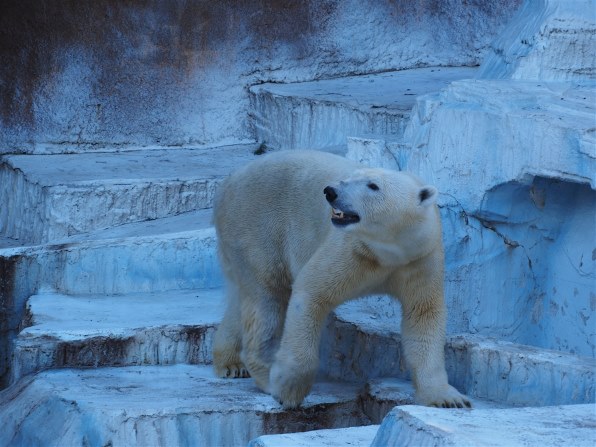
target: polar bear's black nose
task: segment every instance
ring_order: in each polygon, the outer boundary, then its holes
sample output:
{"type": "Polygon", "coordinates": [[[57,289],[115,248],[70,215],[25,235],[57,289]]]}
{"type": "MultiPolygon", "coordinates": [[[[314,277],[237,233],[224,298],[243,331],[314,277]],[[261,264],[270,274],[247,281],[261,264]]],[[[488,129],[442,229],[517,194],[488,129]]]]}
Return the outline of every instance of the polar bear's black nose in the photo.
{"type": "Polygon", "coordinates": [[[324,193],[328,202],[331,203],[337,198],[337,194],[334,188],[328,186],[324,189],[324,193]]]}

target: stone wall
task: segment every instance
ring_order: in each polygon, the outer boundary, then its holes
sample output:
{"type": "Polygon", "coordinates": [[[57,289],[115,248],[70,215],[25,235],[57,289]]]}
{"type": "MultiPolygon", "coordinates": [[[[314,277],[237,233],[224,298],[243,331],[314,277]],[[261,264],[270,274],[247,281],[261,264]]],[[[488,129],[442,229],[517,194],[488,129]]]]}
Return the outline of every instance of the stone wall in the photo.
{"type": "Polygon", "coordinates": [[[246,116],[249,104],[247,86],[266,81],[287,82],[432,65],[478,65],[490,43],[518,6],[521,0],[473,1],[455,0],[311,1],[290,0],[208,1],[174,0],[166,2],[135,0],[124,1],[104,0],[89,2],[46,0],[5,0],[0,7],[0,153],[44,153],[100,150],[109,147],[152,146],[180,146],[240,142],[254,137],[246,116]]]}

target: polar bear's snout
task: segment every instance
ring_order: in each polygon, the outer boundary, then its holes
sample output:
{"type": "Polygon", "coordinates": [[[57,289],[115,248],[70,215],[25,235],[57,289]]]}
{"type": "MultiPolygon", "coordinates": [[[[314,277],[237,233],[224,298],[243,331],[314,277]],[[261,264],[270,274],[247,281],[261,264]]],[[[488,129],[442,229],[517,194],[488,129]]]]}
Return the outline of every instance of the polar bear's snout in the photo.
{"type": "Polygon", "coordinates": [[[326,186],[324,192],[326,199],[332,207],[332,215],[331,219],[333,224],[337,226],[344,226],[356,223],[360,221],[360,216],[349,208],[349,207],[340,200],[338,200],[338,194],[336,189],[331,186],[326,186]]]}

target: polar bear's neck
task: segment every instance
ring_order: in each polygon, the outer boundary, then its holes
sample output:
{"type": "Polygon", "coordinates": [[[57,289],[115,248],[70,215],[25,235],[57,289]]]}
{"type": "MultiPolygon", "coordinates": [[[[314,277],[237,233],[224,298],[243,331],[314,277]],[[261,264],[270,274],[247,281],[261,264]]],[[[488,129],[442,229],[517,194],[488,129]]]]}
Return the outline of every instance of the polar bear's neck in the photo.
{"type": "Polygon", "coordinates": [[[400,238],[399,242],[391,240],[380,240],[377,235],[361,235],[359,236],[362,251],[365,256],[373,258],[380,266],[387,267],[399,267],[404,266],[429,254],[433,249],[434,243],[431,243],[432,239],[430,238],[423,242],[420,238],[413,237],[409,238],[400,238]]]}
{"type": "Polygon", "coordinates": [[[408,252],[408,250],[396,244],[392,244],[378,241],[372,239],[368,240],[362,240],[362,244],[367,252],[367,254],[375,259],[377,263],[384,267],[397,267],[409,264],[414,260],[408,252]]]}

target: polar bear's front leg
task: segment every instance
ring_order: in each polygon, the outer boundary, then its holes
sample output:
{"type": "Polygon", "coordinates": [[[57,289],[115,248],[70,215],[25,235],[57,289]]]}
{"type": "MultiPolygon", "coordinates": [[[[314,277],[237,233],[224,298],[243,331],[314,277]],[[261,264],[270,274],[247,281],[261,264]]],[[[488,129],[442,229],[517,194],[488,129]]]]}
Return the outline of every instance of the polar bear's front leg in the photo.
{"type": "Polygon", "coordinates": [[[314,298],[303,292],[298,292],[293,294],[289,302],[283,336],[270,373],[269,381],[271,394],[286,408],[294,408],[299,406],[312,387],[318,368],[319,363],[318,352],[323,323],[331,308],[328,303],[314,298]]]}
{"type": "Polygon", "coordinates": [[[421,405],[450,408],[472,407],[470,401],[449,384],[445,367],[444,353],[446,318],[446,314],[443,295],[443,282],[442,269],[438,268],[432,268],[428,270],[420,270],[408,278],[402,278],[398,293],[402,304],[402,345],[407,363],[411,370],[414,385],[416,392],[416,401],[421,405]]]}
{"type": "Polygon", "coordinates": [[[288,305],[281,342],[270,371],[269,380],[269,392],[286,408],[298,407],[312,387],[319,365],[319,346],[324,323],[331,310],[347,300],[362,296],[363,284],[368,284],[365,278],[371,274],[367,269],[354,268],[355,262],[351,246],[342,239],[344,233],[336,232],[334,236],[326,240],[299,273],[292,286],[292,293],[288,305]]]}
{"type": "Polygon", "coordinates": [[[415,309],[407,309],[404,305],[404,317],[402,323],[402,343],[407,363],[411,369],[415,390],[417,403],[428,406],[451,408],[458,407],[471,407],[469,400],[452,386],[448,384],[444,358],[444,331],[436,329],[440,324],[444,324],[444,312],[437,308],[415,309]]]}

